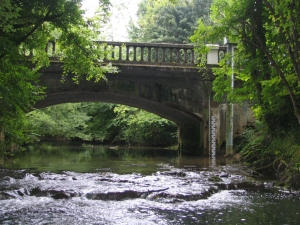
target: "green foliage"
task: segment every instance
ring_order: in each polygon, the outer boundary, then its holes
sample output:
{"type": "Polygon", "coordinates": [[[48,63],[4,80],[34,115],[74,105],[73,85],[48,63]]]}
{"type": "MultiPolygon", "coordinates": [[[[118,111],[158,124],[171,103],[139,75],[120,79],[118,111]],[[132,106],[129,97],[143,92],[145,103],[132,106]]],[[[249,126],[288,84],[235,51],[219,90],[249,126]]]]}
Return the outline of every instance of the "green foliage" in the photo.
{"type": "Polygon", "coordinates": [[[86,113],[86,107],[80,103],[66,103],[45,108],[45,109],[36,110],[32,112],[27,114],[27,116],[29,123],[27,126],[37,134],[41,136],[49,136],[67,138],[65,139],[78,138],[84,140],[91,140],[91,137],[87,131],[88,126],[87,124],[90,118],[86,113]]]}
{"type": "Polygon", "coordinates": [[[280,135],[274,136],[271,138],[268,134],[266,127],[259,126],[255,129],[251,128],[247,133],[252,135],[247,136],[244,146],[241,152],[241,158],[243,162],[251,163],[250,164],[253,168],[253,169],[266,175],[270,178],[277,178],[279,185],[284,185],[290,188],[300,189],[300,185],[299,181],[300,171],[299,167],[300,163],[300,143],[299,139],[300,131],[299,127],[296,124],[290,131],[286,133],[284,137],[280,135]]]}
{"type": "MultiPolygon", "coordinates": [[[[288,0],[282,1],[265,1],[245,0],[241,1],[235,0],[215,0],[211,8],[213,25],[208,26],[200,20],[197,29],[191,39],[198,46],[204,46],[207,42],[214,43],[226,36],[232,42],[237,42],[238,45],[234,55],[234,63],[235,65],[234,72],[228,64],[228,60],[231,60],[229,54],[224,58],[220,64],[220,68],[215,68],[214,72],[216,76],[213,89],[216,94],[215,99],[220,102],[226,95],[231,102],[241,102],[245,100],[250,100],[253,104],[253,108],[257,118],[265,120],[271,131],[281,127],[288,130],[288,126],[296,122],[300,123],[299,104],[299,72],[298,67],[300,58],[298,52],[297,46],[300,46],[300,39],[296,38],[300,33],[300,26],[294,20],[300,16],[293,10],[290,11],[285,8],[286,6],[289,10],[294,3],[295,8],[300,7],[300,3],[288,0]],[[241,84],[235,86],[234,91],[230,86],[230,81],[232,72],[235,74],[236,84],[241,84]]],[[[207,51],[207,47],[198,47],[200,53],[207,51]]],[[[202,61],[201,68],[204,64],[202,61]]]]}
{"type": "Polygon", "coordinates": [[[162,118],[158,116],[147,112],[143,110],[122,105],[118,105],[114,108],[114,112],[117,114],[116,119],[118,126],[122,128],[117,140],[121,140],[126,142],[128,144],[135,144],[153,146],[164,146],[173,144],[176,140],[177,134],[177,125],[172,122],[162,118]]]}
{"type": "Polygon", "coordinates": [[[49,107],[31,112],[27,114],[27,124],[26,129],[28,134],[46,137],[50,136],[71,139],[77,139],[87,141],[98,141],[108,143],[116,143],[136,145],[155,146],[166,146],[174,144],[177,139],[177,125],[172,122],[155,115],[139,109],[127,106],[104,103],[67,103],[49,107]]]}
{"type": "MultiPolygon", "coordinates": [[[[274,174],[279,178],[299,189],[300,184],[297,180],[300,176],[300,172],[298,168],[300,147],[299,138],[300,109],[299,111],[300,89],[300,55],[300,26],[298,22],[300,5],[300,1],[288,0],[277,1],[269,0],[260,1],[252,0],[215,0],[211,8],[211,17],[213,25],[208,26],[200,20],[197,29],[192,37],[192,41],[198,46],[209,43],[214,43],[224,37],[238,44],[234,54],[234,63],[235,67],[233,71],[228,63],[231,59],[229,53],[222,61],[219,68],[213,69],[216,76],[213,86],[216,100],[220,101],[226,96],[232,102],[250,101],[253,105],[253,110],[257,119],[261,120],[263,125],[255,134],[242,151],[243,159],[258,170],[274,174]],[[233,72],[236,80],[234,90],[230,86],[230,79],[233,72]]],[[[199,47],[198,52],[204,52],[208,49],[204,47],[199,47]]],[[[200,67],[206,65],[202,61],[200,67]]]]}
{"type": "Polygon", "coordinates": [[[88,129],[93,141],[110,142],[112,142],[114,139],[118,134],[121,127],[120,128],[115,120],[116,116],[114,112],[114,110],[115,104],[105,103],[83,103],[86,105],[87,113],[91,118],[88,123],[88,129]]]}
{"type": "Polygon", "coordinates": [[[212,0],[175,1],[163,0],[165,1],[150,0],[152,1],[144,0],[140,2],[138,12],[138,24],[131,22],[129,28],[129,36],[132,41],[141,42],[171,43],[188,43],[191,35],[196,27],[198,18],[201,18],[208,23],[209,8],[211,4],[212,0]]]}
{"type": "MultiPolygon", "coordinates": [[[[92,42],[98,37],[99,31],[99,24],[103,22],[109,8],[109,0],[99,0],[100,4],[102,8],[94,18],[84,19],[83,14],[85,13],[81,9],[81,0],[41,0],[37,1],[27,0],[2,0],[0,3],[0,102],[0,127],[5,127],[5,135],[8,137],[15,133],[12,129],[17,126],[10,124],[18,124],[18,129],[22,129],[23,114],[33,109],[35,102],[44,97],[43,88],[38,85],[39,77],[39,69],[49,65],[49,56],[55,56],[64,61],[64,75],[75,74],[74,81],[78,82],[82,79],[92,79],[96,81],[104,77],[105,72],[115,72],[115,68],[109,66],[103,66],[100,64],[105,54],[104,49],[92,42]],[[46,53],[45,51],[47,44],[52,41],[56,41],[56,55],[46,53]],[[30,54],[31,58],[26,57],[30,54]]],[[[20,137],[16,132],[16,140],[20,137]]],[[[10,138],[5,138],[6,142],[10,141],[10,138]]],[[[23,137],[25,143],[27,138],[23,137]]]]}

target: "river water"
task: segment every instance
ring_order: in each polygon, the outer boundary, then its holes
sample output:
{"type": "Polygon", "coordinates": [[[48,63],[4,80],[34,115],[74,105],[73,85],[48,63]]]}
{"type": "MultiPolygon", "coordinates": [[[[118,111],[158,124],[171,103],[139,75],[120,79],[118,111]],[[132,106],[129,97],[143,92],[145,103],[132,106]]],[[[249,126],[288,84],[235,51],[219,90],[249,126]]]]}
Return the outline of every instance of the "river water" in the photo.
{"type": "Polygon", "coordinates": [[[55,145],[48,143],[29,147],[27,151],[16,155],[13,159],[6,161],[0,168],[0,224],[131,224],[228,224],[300,224],[300,198],[298,193],[275,189],[271,182],[254,179],[248,176],[246,169],[223,158],[217,158],[213,168],[210,158],[181,156],[175,151],[161,149],[143,148],[111,148],[103,146],[89,145],[55,145]]]}

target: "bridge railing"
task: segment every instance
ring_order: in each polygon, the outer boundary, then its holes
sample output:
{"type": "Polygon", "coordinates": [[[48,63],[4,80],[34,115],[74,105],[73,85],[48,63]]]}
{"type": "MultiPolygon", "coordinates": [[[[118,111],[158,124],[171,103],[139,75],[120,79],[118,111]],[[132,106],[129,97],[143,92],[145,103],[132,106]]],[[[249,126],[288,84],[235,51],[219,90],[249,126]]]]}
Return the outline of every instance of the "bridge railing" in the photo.
{"type": "MultiPolygon", "coordinates": [[[[105,57],[105,62],[111,62],[117,64],[124,64],[155,65],[189,67],[195,67],[199,62],[199,56],[195,53],[194,49],[194,45],[182,44],[173,44],[151,43],[142,43],[120,42],[99,42],[97,43],[105,44],[107,49],[112,53],[105,57]]],[[[226,48],[222,47],[217,48],[214,46],[213,52],[217,54],[217,59],[214,61],[218,63],[219,61],[224,55],[226,48]]],[[[208,61],[210,61],[208,57],[208,61]]]]}
{"type": "MultiPolygon", "coordinates": [[[[103,62],[110,62],[116,65],[118,64],[145,65],[168,66],[191,67],[195,67],[199,62],[199,56],[195,53],[194,49],[194,45],[184,44],[141,43],[123,42],[115,42],[97,41],[96,43],[101,44],[99,45],[106,53],[102,57],[103,62]]],[[[226,47],[212,46],[211,51],[214,55],[214,59],[212,64],[217,64],[224,55],[226,51],[226,47]]],[[[50,56],[55,56],[56,52],[56,42],[49,42],[45,50],[50,56]]],[[[207,62],[211,61],[211,55],[207,57],[207,62]]],[[[26,55],[31,56],[34,54],[31,52],[26,55]]]]}
{"type": "Polygon", "coordinates": [[[167,44],[145,43],[136,43],[124,42],[126,43],[118,42],[99,42],[106,45],[106,48],[112,53],[105,57],[105,61],[110,61],[114,63],[121,64],[129,64],[162,65],[168,65],[173,66],[177,65],[184,66],[196,66],[198,58],[195,54],[193,45],[167,44]]]}

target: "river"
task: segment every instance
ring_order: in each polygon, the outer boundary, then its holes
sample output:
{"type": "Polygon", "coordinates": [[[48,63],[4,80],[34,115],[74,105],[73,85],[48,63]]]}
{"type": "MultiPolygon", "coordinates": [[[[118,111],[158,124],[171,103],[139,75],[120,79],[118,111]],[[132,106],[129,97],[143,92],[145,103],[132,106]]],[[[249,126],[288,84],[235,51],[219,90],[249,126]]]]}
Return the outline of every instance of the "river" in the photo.
{"type": "Polygon", "coordinates": [[[30,146],[27,151],[15,155],[13,159],[6,161],[0,167],[0,224],[128,224],[132,225],[137,224],[239,224],[299,224],[300,218],[300,198],[298,193],[274,188],[271,182],[260,179],[253,179],[247,175],[247,169],[224,158],[217,157],[213,167],[210,159],[206,157],[189,157],[184,155],[180,156],[176,151],[162,149],[125,147],[111,148],[107,146],[87,145],[80,145],[41,143],[36,146],[30,146]]]}

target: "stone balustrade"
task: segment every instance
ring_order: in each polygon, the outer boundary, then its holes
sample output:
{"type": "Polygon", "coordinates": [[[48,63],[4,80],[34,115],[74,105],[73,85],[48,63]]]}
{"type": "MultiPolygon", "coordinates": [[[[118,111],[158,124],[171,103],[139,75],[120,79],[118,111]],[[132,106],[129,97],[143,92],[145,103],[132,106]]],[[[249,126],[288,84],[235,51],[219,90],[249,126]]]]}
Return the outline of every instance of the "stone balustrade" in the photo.
{"type": "Polygon", "coordinates": [[[106,57],[105,61],[110,61],[114,63],[121,64],[157,65],[164,66],[190,66],[194,67],[197,62],[197,58],[198,58],[195,54],[193,49],[194,47],[193,45],[173,44],[167,44],[145,43],[132,43],[110,42],[106,42],[106,48],[111,51],[111,54],[106,57]]]}
{"type": "MultiPolygon", "coordinates": [[[[130,65],[161,66],[184,67],[195,67],[199,62],[199,56],[195,53],[193,45],[185,44],[175,44],[153,43],[143,43],[121,42],[111,42],[97,41],[98,45],[93,47],[99,47],[103,50],[107,50],[105,54],[101,59],[105,63],[111,62],[115,65],[119,65],[123,64],[130,65]]],[[[219,47],[214,46],[212,50],[217,58],[214,62],[218,62],[224,55],[226,51],[225,47],[219,47]]],[[[55,55],[56,47],[56,42],[49,42],[46,48],[46,52],[50,55],[55,55]]],[[[27,55],[33,55],[31,53],[27,55]]]]}

